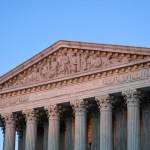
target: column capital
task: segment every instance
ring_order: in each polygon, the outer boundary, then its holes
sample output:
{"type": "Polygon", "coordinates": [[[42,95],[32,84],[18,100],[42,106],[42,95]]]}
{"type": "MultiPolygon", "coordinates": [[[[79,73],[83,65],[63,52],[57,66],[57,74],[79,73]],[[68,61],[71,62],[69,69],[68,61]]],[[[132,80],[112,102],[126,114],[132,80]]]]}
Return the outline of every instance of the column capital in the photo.
{"type": "Polygon", "coordinates": [[[45,106],[44,108],[46,111],[49,118],[53,118],[58,117],[61,115],[59,114],[61,111],[60,107],[55,104],[50,104],[49,106],[45,106]]]}
{"type": "Polygon", "coordinates": [[[6,114],[2,114],[2,118],[4,119],[6,129],[8,127],[13,127],[15,125],[15,121],[14,117],[12,113],[4,113],[6,114]]]}
{"type": "Polygon", "coordinates": [[[75,113],[76,112],[86,112],[86,111],[87,105],[86,107],[87,101],[84,101],[82,98],[81,100],[77,99],[71,102],[70,103],[75,113]]]}
{"type": "Polygon", "coordinates": [[[34,109],[29,109],[25,110],[22,112],[24,115],[27,123],[36,123],[37,121],[37,117],[36,113],[34,109]]]}
{"type": "Polygon", "coordinates": [[[110,109],[111,111],[112,107],[112,97],[108,95],[110,94],[105,94],[107,95],[102,95],[95,97],[95,98],[100,109],[100,111],[105,110],[109,110],[110,109]]]}
{"type": "Polygon", "coordinates": [[[123,95],[125,99],[127,104],[139,104],[140,102],[140,97],[141,91],[139,91],[136,89],[130,89],[132,90],[129,89],[127,90],[122,92],[122,96],[123,95]]]}

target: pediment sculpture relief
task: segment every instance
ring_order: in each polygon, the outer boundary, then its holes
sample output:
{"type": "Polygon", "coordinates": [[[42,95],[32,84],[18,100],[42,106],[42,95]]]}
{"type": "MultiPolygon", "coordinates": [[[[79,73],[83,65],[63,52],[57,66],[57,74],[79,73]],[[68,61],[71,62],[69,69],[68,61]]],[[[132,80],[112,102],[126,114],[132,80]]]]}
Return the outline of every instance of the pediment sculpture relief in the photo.
{"type": "Polygon", "coordinates": [[[74,74],[91,71],[98,69],[114,66],[121,64],[127,63],[133,60],[127,57],[115,57],[110,54],[101,55],[101,53],[97,51],[81,50],[75,50],[69,49],[71,50],[66,49],[68,50],[63,50],[56,52],[45,59],[45,61],[41,61],[36,64],[30,68],[21,73],[16,77],[15,77],[7,82],[6,81],[2,87],[1,85],[1,89],[3,89],[11,87],[15,87],[20,85],[29,84],[37,82],[44,81],[56,78],[59,78],[74,74]]]}

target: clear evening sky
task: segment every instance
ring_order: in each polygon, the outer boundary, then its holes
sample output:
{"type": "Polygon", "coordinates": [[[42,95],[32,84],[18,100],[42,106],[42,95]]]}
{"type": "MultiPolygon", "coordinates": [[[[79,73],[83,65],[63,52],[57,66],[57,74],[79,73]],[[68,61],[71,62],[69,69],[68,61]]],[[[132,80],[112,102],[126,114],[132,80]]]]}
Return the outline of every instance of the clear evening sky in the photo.
{"type": "MultiPolygon", "coordinates": [[[[81,0],[42,0],[26,0],[22,1],[18,0],[8,1],[9,0],[1,1],[0,2],[0,76],[1,76],[12,69],[49,46],[59,40],[67,40],[99,43],[108,44],[128,45],[131,46],[150,47],[150,0],[81,0]]],[[[2,135],[0,132],[0,150],[2,150],[2,135]]]]}

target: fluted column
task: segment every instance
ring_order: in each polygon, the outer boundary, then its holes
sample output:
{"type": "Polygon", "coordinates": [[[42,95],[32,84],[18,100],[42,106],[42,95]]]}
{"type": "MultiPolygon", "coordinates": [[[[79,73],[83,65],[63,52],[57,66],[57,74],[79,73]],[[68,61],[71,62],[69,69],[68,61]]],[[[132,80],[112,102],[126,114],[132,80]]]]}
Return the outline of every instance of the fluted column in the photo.
{"type": "Polygon", "coordinates": [[[144,103],[146,104],[143,104],[142,108],[143,122],[143,150],[150,150],[150,104],[148,103],[144,103]]]}
{"type": "Polygon", "coordinates": [[[98,97],[96,97],[96,99],[100,109],[100,150],[112,150],[113,148],[112,140],[113,142],[112,133],[112,107],[111,100],[109,96],[110,95],[102,95],[98,97]]]}
{"type": "Polygon", "coordinates": [[[86,107],[85,102],[82,100],[76,100],[73,102],[71,102],[71,104],[74,110],[75,114],[75,135],[74,150],[86,150],[87,146],[87,120],[86,116],[87,118],[86,107]]]}
{"type": "Polygon", "coordinates": [[[47,150],[48,144],[48,122],[45,122],[44,125],[44,133],[43,146],[43,150],[47,150]]]}
{"type": "Polygon", "coordinates": [[[92,127],[92,139],[91,146],[91,150],[99,150],[100,148],[100,141],[99,143],[100,135],[100,114],[98,110],[97,106],[93,106],[95,105],[91,106],[91,113],[92,127]]]}
{"type": "Polygon", "coordinates": [[[15,123],[14,118],[12,114],[5,114],[1,117],[3,117],[5,121],[5,135],[4,146],[4,150],[15,150],[15,123]]]}
{"type": "Polygon", "coordinates": [[[123,91],[123,95],[124,95],[127,102],[127,150],[140,150],[140,111],[139,107],[140,109],[139,100],[139,91],[135,90],[128,90],[124,92],[123,91]]]}
{"type": "Polygon", "coordinates": [[[26,120],[26,135],[25,146],[25,150],[36,150],[36,146],[37,130],[37,121],[36,114],[34,110],[35,109],[29,109],[25,111],[23,111],[23,114],[25,114],[26,120]]]}
{"type": "Polygon", "coordinates": [[[48,105],[50,106],[44,108],[46,109],[49,119],[49,123],[48,136],[48,150],[59,150],[59,144],[60,128],[60,120],[59,109],[57,105],[48,105]]]}

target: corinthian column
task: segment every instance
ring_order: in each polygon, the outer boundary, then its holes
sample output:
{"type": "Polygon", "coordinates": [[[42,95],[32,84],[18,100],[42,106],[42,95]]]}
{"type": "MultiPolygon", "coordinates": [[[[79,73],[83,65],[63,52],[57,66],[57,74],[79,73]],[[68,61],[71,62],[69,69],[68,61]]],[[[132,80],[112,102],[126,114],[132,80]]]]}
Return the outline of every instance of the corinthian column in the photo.
{"type": "Polygon", "coordinates": [[[135,90],[129,90],[124,92],[123,91],[123,95],[124,95],[127,102],[127,150],[140,150],[140,111],[139,106],[140,108],[139,101],[139,91],[135,90]]]}
{"type": "Polygon", "coordinates": [[[99,105],[100,111],[100,150],[111,150],[113,149],[112,142],[113,138],[112,140],[112,106],[111,101],[109,95],[102,95],[98,97],[96,97],[97,103],[99,105]]]}
{"type": "Polygon", "coordinates": [[[48,150],[59,150],[59,144],[60,128],[60,122],[59,107],[58,109],[57,105],[49,105],[49,106],[44,108],[46,109],[49,119],[49,123],[48,136],[48,150]]]}
{"type": "Polygon", "coordinates": [[[3,117],[5,121],[5,133],[4,146],[4,150],[15,150],[15,122],[12,114],[5,114],[1,117],[3,117]]]}
{"type": "Polygon", "coordinates": [[[23,114],[25,114],[26,120],[26,135],[25,146],[25,150],[36,150],[36,145],[37,129],[37,120],[36,115],[34,109],[29,109],[25,111],[23,111],[23,114]]]}
{"type": "Polygon", "coordinates": [[[75,135],[74,150],[86,150],[87,148],[87,120],[86,115],[87,117],[86,110],[86,106],[84,101],[82,100],[76,100],[73,102],[71,102],[71,104],[74,110],[75,114],[75,135]]]}

